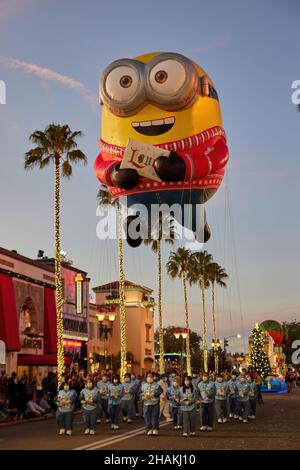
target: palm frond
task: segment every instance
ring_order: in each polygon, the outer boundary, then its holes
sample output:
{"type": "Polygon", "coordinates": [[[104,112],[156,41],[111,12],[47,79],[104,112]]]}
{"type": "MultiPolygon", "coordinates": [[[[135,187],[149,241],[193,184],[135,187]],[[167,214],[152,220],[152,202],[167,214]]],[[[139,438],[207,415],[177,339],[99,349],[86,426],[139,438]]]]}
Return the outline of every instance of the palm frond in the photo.
{"type": "Polygon", "coordinates": [[[97,194],[97,198],[99,202],[99,205],[103,207],[114,207],[118,208],[119,204],[118,200],[112,197],[108,191],[109,190],[99,189],[97,194]]]}
{"type": "Polygon", "coordinates": [[[66,159],[62,164],[62,176],[65,177],[69,179],[71,177],[72,173],[72,166],[66,159]]]}
{"type": "Polygon", "coordinates": [[[87,163],[87,158],[85,154],[80,150],[79,149],[75,149],[68,152],[67,152],[66,156],[69,161],[77,163],[78,162],[83,162],[84,165],[88,164],[87,163]]]}

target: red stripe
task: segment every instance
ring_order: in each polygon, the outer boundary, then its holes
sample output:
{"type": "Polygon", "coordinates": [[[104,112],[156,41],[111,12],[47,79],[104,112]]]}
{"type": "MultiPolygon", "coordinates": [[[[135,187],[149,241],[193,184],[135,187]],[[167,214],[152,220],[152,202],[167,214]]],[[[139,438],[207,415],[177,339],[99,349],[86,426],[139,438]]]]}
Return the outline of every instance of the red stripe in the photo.
{"type": "Polygon", "coordinates": [[[17,311],[12,277],[5,274],[0,274],[0,339],[4,341],[6,346],[6,351],[15,351],[20,350],[19,323],[17,315],[17,311]]]}

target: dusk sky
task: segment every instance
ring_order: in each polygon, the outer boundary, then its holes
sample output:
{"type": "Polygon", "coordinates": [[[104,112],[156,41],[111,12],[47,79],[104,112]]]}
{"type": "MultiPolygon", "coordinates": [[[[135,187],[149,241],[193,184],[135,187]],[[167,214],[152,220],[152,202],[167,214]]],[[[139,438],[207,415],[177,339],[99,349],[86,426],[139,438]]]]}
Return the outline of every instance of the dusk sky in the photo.
{"type": "MultiPolygon", "coordinates": [[[[242,341],[232,340],[232,350],[245,350],[248,334],[255,323],[265,319],[288,320],[299,318],[300,248],[299,185],[300,163],[299,142],[300,114],[291,100],[293,80],[300,80],[299,54],[300,44],[299,14],[300,6],[297,0],[210,1],[194,0],[139,1],[55,0],[0,0],[0,79],[6,83],[6,104],[0,104],[0,217],[1,222],[0,245],[33,258],[41,248],[49,256],[53,256],[54,186],[54,167],[41,171],[24,172],[24,153],[31,147],[27,137],[35,130],[42,130],[51,122],[68,123],[72,130],[82,130],[84,135],[79,144],[88,157],[88,166],[75,168],[71,181],[63,181],[62,202],[62,246],[76,266],[88,272],[91,278],[91,287],[118,279],[117,243],[111,240],[101,241],[96,238],[96,196],[99,184],[93,172],[93,164],[98,152],[101,112],[97,102],[99,76],[104,67],[118,58],[131,57],[151,51],[169,51],[182,53],[201,65],[213,79],[220,98],[224,123],[231,157],[222,187],[206,206],[212,237],[205,247],[229,273],[228,289],[218,292],[218,314],[219,336],[242,334],[242,341]]],[[[156,289],[156,259],[149,248],[130,249],[125,247],[125,268],[127,279],[156,289]]],[[[164,324],[183,325],[183,297],[180,280],[172,281],[164,275],[164,324]]],[[[194,286],[190,291],[191,327],[201,334],[200,290],[194,286]]],[[[163,256],[167,262],[169,248],[164,247],[163,256]]]]}

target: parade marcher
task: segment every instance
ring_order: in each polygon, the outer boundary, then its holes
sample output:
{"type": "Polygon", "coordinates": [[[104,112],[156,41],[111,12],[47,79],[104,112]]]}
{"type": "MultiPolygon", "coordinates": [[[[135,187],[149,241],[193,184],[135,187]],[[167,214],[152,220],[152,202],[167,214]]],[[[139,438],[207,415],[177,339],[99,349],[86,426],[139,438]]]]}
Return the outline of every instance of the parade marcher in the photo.
{"type": "Polygon", "coordinates": [[[143,412],[145,420],[147,432],[147,436],[154,435],[158,435],[159,423],[160,401],[160,396],[163,392],[163,391],[159,384],[154,381],[154,376],[152,373],[148,373],[146,378],[146,382],[142,384],[141,389],[141,398],[143,401],[143,405],[144,409],[143,412]]]}
{"type": "Polygon", "coordinates": [[[256,419],[256,414],[257,394],[257,387],[255,382],[250,374],[247,374],[246,379],[247,377],[247,382],[249,385],[249,401],[248,418],[252,420],[256,419]]]}
{"type": "Polygon", "coordinates": [[[182,387],[180,389],[180,406],[182,414],[183,424],[183,437],[195,436],[196,420],[196,408],[197,390],[194,389],[192,382],[191,377],[187,376],[184,378],[182,387]]]}
{"type": "Polygon", "coordinates": [[[119,376],[115,374],[112,378],[112,382],[109,386],[109,397],[108,408],[111,421],[111,428],[115,430],[119,429],[119,422],[121,402],[121,398],[123,394],[122,390],[122,386],[120,383],[119,376]]]}
{"type": "Polygon", "coordinates": [[[216,392],[215,399],[215,406],[217,418],[219,424],[228,422],[227,421],[227,407],[228,387],[227,382],[225,382],[222,374],[217,374],[215,385],[216,392]]]}
{"type": "Polygon", "coordinates": [[[167,395],[166,394],[168,401],[169,399],[170,407],[169,405],[170,410],[173,420],[174,428],[175,430],[180,429],[182,429],[182,417],[180,405],[180,381],[179,377],[174,376],[172,380],[172,385],[168,388],[167,395]]]}
{"type": "Polygon", "coordinates": [[[200,408],[201,424],[200,431],[212,431],[213,427],[214,415],[214,402],[215,398],[216,390],[214,382],[210,381],[208,373],[203,373],[202,380],[198,385],[198,387],[200,398],[200,408]]]}
{"type": "Polygon", "coordinates": [[[246,377],[242,375],[239,379],[237,384],[238,394],[237,402],[238,404],[238,408],[239,420],[244,422],[245,423],[249,422],[248,421],[249,405],[249,393],[250,389],[249,385],[246,380],[246,377]]]}
{"type": "Polygon", "coordinates": [[[239,419],[238,418],[238,410],[237,399],[238,395],[237,382],[237,374],[234,370],[231,374],[231,379],[227,382],[228,386],[229,398],[229,418],[239,419]]]}
{"type": "Polygon", "coordinates": [[[73,421],[73,414],[77,395],[75,390],[70,389],[69,382],[63,382],[60,387],[58,394],[55,400],[57,407],[56,416],[59,429],[59,435],[67,434],[68,435],[72,435],[73,421]]]}
{"type": "Polygon", "coordinates": [[[158,383],[161,388],[163,392],[160,396],[160,417],[163,415],[166,421],[171,421],[172,419],[170,416],[169,403],[167,399],[167,392],[169,387],[168,382],[168,378],[167,374],[162,374],[160,379],[158,383]]]}
{"type": "Polygon", "coordinates": [[[122,384],[122,389],[121,408],[123,416],[123,422],[132,423],[133,421],[134,405],[134,401],[136,386],[135,384],[131,382],[131,374],[127,372],[124,376],[124,381],[122,384]]]}
{"type": "Polygon", "coordinates": [[[110,382],[106,373],[102,373],[101,378],[102,379],[97,382],[97,387],[99,391],[99,414],[98,416],[100,420],[102,419],[104,414],[106,420],[106,424],[110,422],[110,417],[108,409],[109,391],[110,382]]]}
{"type": "Polygon", "coordinates": [[[99,393],[97,388],[95,387],[92,379],[88,379],[85,387],[80,393],[80,400],[82,405],[83,417],[84,422],[85,426],[84,434],[94,435],[95,433],[97,417],[97,406],[99,398],[99,393]]]}

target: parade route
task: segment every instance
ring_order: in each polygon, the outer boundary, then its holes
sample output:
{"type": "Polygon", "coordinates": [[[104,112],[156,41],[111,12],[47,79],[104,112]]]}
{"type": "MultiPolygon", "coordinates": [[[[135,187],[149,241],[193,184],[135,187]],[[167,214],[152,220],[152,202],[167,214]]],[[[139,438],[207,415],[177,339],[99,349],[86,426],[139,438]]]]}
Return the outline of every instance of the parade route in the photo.
{"type": "Polygon", "coordinates": [[[109,424],[101,424],[97,426],[97,434],[93,436],[82,436],[82,428],[81,415],[75,415],[74,434],[70,436],[58,436],[56,423],[54,419],[27,423],[20,425],[0,426],[0,450],[62,450],[66,449],[81,450],[147,450],[151,451],[160,450],[267,450],[286,449],[293,450],[300,449],[300,390],[295,390],[290,394],[282,394],[264,395],[265,404],[258,407],[257,420],[247,424],[232,422],[215,426],[212,433],[200,433],[198,424],[196,437],[183,438],[179,432],[174,430],[171,423],[162,422],[159,437],[149,437],[145,435],[142,418],[137,418],[132,426],[121,424],[119,431],[111,431],[109,424]]]}

